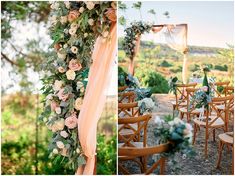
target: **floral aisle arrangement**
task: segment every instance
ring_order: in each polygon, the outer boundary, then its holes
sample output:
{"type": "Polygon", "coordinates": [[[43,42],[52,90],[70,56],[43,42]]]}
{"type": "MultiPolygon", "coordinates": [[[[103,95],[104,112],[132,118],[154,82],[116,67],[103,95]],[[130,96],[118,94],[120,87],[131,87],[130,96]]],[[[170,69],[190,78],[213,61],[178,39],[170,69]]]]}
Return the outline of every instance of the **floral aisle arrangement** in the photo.
{"type": "Polygon", "coordinates": [[[91,57],[95,41],[99,35],[105,40],[109,39],[109,35],[112,22],[116,20],[116,2],[108,1],[93,2],[91,1],[62,1],[60,2],[53,2],[51,5],[51,14],[49,19],[50,25],[50,35],[53,42],[51,46],[54,48],[55,54],[49,57],[43,68],[46,71],[50,73],[42,79],[43,85],[42,89],[43,93],[46,97],[44,110],[40,117],[44,121],[46,125],[53,133],[49,148],[51,152],[51,157],[63,157],[68,160],[65,162],[74,169],[85,163],[85,159],[79,142],[77,125],[77,121],[82,105],[86,87],[89,68],[92,63],[91,57]]]}
{"type": "Polygon", "coordinates": [[[211,96],[212,98],[211,94],[208,94],[208,87],[206,86],[201,87],[199,90],[198,90],[195,92],[190,101],[190,107],[194,106],[196,108],[205,108],[203,107],[207,108],[209,103],[211,102],[211,96]]]}
{"type": "Polygon", "coordinates": [[[178,167],[174,157],[176,153],[180,153],[183,157],[190,157],[194,156],[195,153],[193,149],[192,142],[192,126],[188,123],[185,122],[178,118],[173,118],[173,117],[169,115],[164,118],[155,117],[156,128],[154,130],[154,134],[156,138],[157,143],[159,144],[163,144],[169,142],[170,146],[170,150],[166,153],[163,153],[161,156],[167,157],[171,161],[173,170],[177,171],[178,167]]]}
{"type": "Polygon", "coordinates": [[[140,114],[150,113],[153,112],[154,108],[157,106],[156,103],[157,102],[154,102],[152,98],[143,98],[142,100],[138,101],[138,106],[140,110],[140,114]]]}
{"type": "Polygon", "coordinates": [[[126,34],[124,38],[123,44],[123,48],[125,52],[127,57],[132,58],[134,54],[137,40],[140,35],[146,32],[148,32],[152,29],[152,25],[149,23],[145,23],[141,21],[137,22],[134,22],[130,24],[131,26],[125,29],[125,32],[126,34]]]}

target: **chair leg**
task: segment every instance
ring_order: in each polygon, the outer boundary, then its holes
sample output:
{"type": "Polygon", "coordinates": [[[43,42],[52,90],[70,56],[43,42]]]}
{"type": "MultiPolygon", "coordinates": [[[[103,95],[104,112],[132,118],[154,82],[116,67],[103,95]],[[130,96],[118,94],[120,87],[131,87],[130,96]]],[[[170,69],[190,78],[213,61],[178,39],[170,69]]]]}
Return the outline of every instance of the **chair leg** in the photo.
{"type": "Polygon", "coordinates": [[[215,143],[215,129],[213,129],[213,140],[215,143]]]}
{"type": "Polygon", "coordinates": [[[207,153],[208,155],[207,151],[208,147],[208,129],[206,127],[205,131],[206,129],[205,140],[205,157],[206,159],[208,157],[207,153]]]}
{"type": "Polygon", "coordinates": [[[223,147],[224,145],[222,141],[220,141],[219,144],[218,157],[217,165],[216,168],[219,168],[220,166],[220,165],[222,154],[223,147]]]}

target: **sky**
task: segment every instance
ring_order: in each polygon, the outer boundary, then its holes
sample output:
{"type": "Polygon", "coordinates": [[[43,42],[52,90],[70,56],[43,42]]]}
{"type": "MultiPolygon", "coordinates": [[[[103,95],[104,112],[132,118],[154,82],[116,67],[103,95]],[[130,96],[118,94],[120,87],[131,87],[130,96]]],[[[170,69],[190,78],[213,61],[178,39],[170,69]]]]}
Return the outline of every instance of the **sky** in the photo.
{"type": "MultiPolygon", "coordinates": [[[[142,15],[143,21],[150,22],[154,21],[158,24],[175,24],[188,23],[188,44],[191,45],[203,46],[222,47],[227,47],[226,43],[233,44],[234,34],[233,35],[234,27],[234,6],[233,1],[159,1],[155,2],[144,1],[142,4],[142,15]],[[151,9],[154,9],[158,18],[155,20],[154,16],[146,12],[151,9]],[[170,14],[170,18],[166,18],[163,14],[167,10],[170,14]]],[[[141,20],[139,12],[135,9],[131,8],[133,2],[129,1],[124,3],[129,7],[124,14],[121,10],[118,15],[123,15],[128,18],[128,22],[136,20],[137,21],[141,20]]],[[[124,35],[123,28],[119,28],[119,35],[122,36],[124,35]]],[[[146,36],[146,39],[149,39],[154,36],[146,36]]]]}

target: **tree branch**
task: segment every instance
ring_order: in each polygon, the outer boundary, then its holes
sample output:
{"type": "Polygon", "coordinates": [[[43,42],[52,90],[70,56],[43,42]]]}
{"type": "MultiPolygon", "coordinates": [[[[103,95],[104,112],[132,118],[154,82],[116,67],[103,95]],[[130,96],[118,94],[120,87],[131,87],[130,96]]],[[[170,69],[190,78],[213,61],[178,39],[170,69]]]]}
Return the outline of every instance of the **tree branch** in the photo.
{"type": "Polygon", "coordinates": [[[18,64],[12,60],[10,58],[9,60],[9,56],[8,58],[4,53],[1,52],[1,56],[3,56],[0,58],[4,59],[12,65],[18,66],[18,64]]]}

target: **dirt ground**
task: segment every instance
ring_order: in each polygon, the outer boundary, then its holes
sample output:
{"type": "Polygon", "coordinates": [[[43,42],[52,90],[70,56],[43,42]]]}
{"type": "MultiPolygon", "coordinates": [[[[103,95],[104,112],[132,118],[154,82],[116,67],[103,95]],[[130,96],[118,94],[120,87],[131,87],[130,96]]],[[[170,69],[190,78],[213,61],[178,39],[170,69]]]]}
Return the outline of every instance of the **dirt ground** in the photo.
{"type": "MultiPolygon", "coordinates": [[[[173,171],[168,162],[166,163],[166,167],[165,174],[168,175],[177,175],[175,174],[184,175],[232,175],[232,151],[227,149],[225,146],[222,156],[221,167],[220,169],[216,169],[216,165],[218,157],[218,148],[219,142],[218,135],[224,131],[218,129],[216,132],[216,140],[214,143],[211,135],[209,139],[208,150],[208,157],[209,158],[205,159],[204,152],[204,148],[205,144],[204,135],[205,133],[203,128],[198,132],[194,148],[197,154],[192,158],[185,158],[181,155],[177,154],[175,158],[178,163],[178,165],[181,170],[177,172],[177,173],[173,171]]],[[[169,101],[174,99],[173,95],[163,94],[156,94],[154,96],[158,104],[158,107],[155,112],[152,113],[153,116],[148,125],[148,146],[153,146],[155,142],[154,135],[154,129],[156,125],[154,121],[155,116],[163,117],[165,115],[172,114],[172,106],[169,101]]],[[[125,163],[125,167],[133,174],[139,174],[140,172],[139,168],[133,161],[129,161],[125,163]]],[[[148,157],[148,163],[150,167],[153,163],[152,157],[148,157]]],[[[229,128],[232,132],[233,128],[233,121],[231,121],[229,128]]],[[[158,171],[155,171],[154,174],[158,174],[158,171]]]]}

